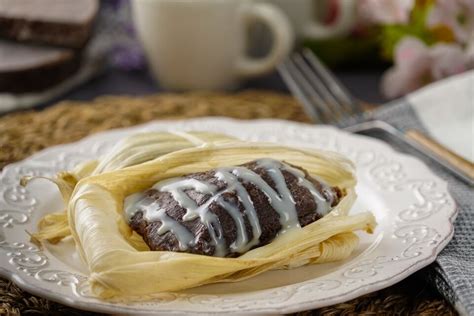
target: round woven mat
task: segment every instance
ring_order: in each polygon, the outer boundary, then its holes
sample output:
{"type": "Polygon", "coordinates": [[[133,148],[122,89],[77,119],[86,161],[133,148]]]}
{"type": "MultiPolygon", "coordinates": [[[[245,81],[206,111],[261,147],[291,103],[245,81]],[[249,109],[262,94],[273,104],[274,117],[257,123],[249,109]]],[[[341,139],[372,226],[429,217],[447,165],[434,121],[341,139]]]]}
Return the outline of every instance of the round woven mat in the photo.
{"type": "MultiPolygon", "coordinates": [[[[225,116],[242,119],[275,118],[305,122],[309,122],[301,107],[292,97],[271,92],[253,91],[246,91],[235,94],[199,93],[185,94],[162,94],[138,98],[118,96],[102,97],[91,102],[66,101],[42,111],[38,112],[33,111],[11,114],[0,118],[0,169],[8,164],[25,158],[37,151],[53,145],[75,141],[87,135],[103,130],[134,125],[157,119],[178,119],[203,116],[225,116]]],[[[355,314],[370,315],[382,314],[450,315],[456,314],[452,307],[426,284],[424,271],[420,271],[402,282],[389,288],[357,298],[348,302],[312,311],[298,313],[302,315],[351,315],[355,314]]],[[[9,281],[0,278],[0,315],[41,314],[56,315],[60,314],[75,315],[93,314],[80,311],[32,295],[23,291],[9,281]]]]}

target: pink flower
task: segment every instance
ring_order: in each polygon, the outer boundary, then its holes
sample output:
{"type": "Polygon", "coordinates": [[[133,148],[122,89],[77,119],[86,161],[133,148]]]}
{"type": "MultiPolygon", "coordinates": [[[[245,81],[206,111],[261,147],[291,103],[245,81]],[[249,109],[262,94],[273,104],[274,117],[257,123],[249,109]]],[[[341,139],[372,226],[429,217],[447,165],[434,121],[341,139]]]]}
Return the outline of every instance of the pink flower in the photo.
{"type": "Polygon", "coordinates": [[[430,82],[463,72],[466,70],[474,67],[474,49],[464,49],[458,44],[437,44],[431,47],[428,47],[418,39],[413,37],[407,36],[398,42],[395,53],[395,66],[390,69],[383,75],[381,88],[384,95],[389,98],[398,97],[417,89],[430,82]]]}
{"type": "Polygon", "coordinates": [[[464,43],[468,42],[474,33],[474,0],[437,0],[427,19],[427,25],[430,27],[435,27],[441,25],[447,26],[452,30],[457,41],[464,43]]]}
{"type": "Polygon", "coordinates": [[[468,69],[468,64],[466,58],[465,52],[459,45],[451,44],[452,45],[444,44],[436,44],[430,51],[430,56],[432,60],[431,71],[431,75],[434,80],[438,80],[446,77],[464,72],[468,69]]]}
{"type": "Polygon", "coordinates": [[[415,0],[357,0],[357,7],[359,18],[362,23],[375,24],[406,24],[409,20],[410,12],[414,5],[415,0]]]}

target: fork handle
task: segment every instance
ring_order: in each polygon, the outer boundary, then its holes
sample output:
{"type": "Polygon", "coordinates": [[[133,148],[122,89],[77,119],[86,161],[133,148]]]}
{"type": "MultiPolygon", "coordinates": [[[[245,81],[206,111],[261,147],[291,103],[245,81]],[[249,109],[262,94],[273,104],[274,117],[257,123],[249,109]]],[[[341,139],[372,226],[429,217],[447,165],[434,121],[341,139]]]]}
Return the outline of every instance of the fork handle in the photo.
{"type": "Polygon", "coordinates": [[[474,180],[474,164],[460,156],[455,153],[426,135],[419,131],[414,129],[410,129],[405,132],[405,136],[413,141],[417,142],[419,144],[447,161],[462,171],[472,179],[474,180]]]}

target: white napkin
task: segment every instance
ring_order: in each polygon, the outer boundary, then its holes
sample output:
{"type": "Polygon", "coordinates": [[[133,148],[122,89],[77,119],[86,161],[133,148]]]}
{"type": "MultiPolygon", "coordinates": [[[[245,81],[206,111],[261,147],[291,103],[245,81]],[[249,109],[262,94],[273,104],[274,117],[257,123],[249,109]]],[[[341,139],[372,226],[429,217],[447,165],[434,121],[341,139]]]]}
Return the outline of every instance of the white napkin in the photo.
{"type": "Polygon", "coordinates": [[[420,120],[431,134],[438,142],[470,161],[474,163],[474,70],[472,70],[429,85],[407,96],[408,101],[412,105],[420,120]]]}

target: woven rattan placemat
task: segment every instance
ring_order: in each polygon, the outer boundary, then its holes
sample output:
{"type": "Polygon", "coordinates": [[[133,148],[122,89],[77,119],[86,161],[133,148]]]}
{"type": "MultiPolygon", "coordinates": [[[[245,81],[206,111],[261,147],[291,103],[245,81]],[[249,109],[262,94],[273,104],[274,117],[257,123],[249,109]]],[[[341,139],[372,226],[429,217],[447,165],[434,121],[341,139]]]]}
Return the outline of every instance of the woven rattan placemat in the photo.
{"type": "MultiPolygon", "coordinates": [[[[75,141],[87,135],[103,130],[134,125],[157,119],[178,119],[203,116],[225,116],[242,119],[275,118],[305,122],[309,121],[299,104],[290,96],[270,92],[256,91],[247,91],[234,94],[197,93],[189,94],[162,94],[138,98],[132,97],[114,96],[102,97],[91,102],[66,101],[42,111],[38,112],[33,111],[11,114],[0,118],[0,169],[8,164],[25,158],[37,151],[53,145],[75,141]]],[[[453,308],[427,285],[424,279],[424,272],[420,271],[397,285],[344,303],[300,314],[331,315],[351,315],[355,314],[370,315],[385,314],[394,315],[455,315],[453,308]]],[[[0,278],[0,315],[58,314],[71,315],[86,315],[86,313],[32,295],[23,291],[9,281],[0,278]]]]}

